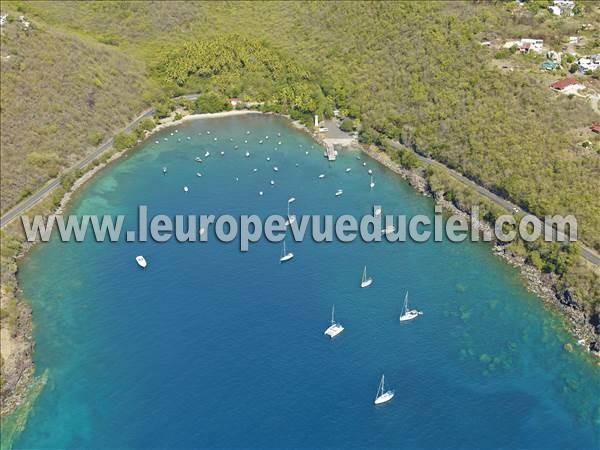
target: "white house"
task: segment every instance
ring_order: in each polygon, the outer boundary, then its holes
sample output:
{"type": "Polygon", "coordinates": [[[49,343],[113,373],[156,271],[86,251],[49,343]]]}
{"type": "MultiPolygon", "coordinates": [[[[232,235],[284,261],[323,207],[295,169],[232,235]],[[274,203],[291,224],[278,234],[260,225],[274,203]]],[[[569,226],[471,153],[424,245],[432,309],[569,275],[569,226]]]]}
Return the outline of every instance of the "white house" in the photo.
{"type": "Polygon", "coordinates": [[[596,54],[594,55],[586,56],[581,58],[577,60],[577,64],[581,72],[585,72],[589,70],[594,71],[600,67],[600,54],[596,54]]]}
{"type": "Polygon", "coordinates": [[[556,16],[560,16],[561,14],[561,10],[558,6],[554,5],[549,5],[548,8],[552,14],[556,16]]]}
{"type": "Polygon", "coordinates": [[[554,0],[553,5],[549,6],[550,11],[555,15],[559,15],[566,14],[564,15],[574,16],[573,10],[575,6],[574,1],[570,0],[554,0]]]}

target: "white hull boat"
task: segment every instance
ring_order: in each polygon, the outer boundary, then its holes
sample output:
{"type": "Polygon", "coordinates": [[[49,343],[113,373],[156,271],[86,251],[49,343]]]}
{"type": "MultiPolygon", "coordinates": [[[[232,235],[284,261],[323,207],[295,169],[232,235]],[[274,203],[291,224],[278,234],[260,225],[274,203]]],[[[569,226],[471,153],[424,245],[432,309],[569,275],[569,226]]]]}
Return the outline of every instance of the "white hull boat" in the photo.
{"type": "Polygon", "coordinates": [[[136,261],[140,267],[145,268],[147,267],[147,262],[143,256],[141,255],[137,256],[136,257],[136,261]]]}
{"type": "Polygon", "coordinates": [[[325,330],[324,334],[330,337],[331,338],[333,338],[341,333],[344,329],[344,327],[340,324],[335,322],[334,316],[334,312],[335,310],[333,305],[332,310],[331,325],[325,330]]]}
{"type": "Polygon", "coordinates": [[[414,319],[423,314],[421,311],[414,310],[409,310],[408,307],[408,291],[405,296],[404,306],[403,309],[402,313],[399,318],[401,322],[405,321],[409,321],[414,319]]]}
{"type": "Polygon", "coordinates": [[[282,255],[280,258],[280,262],[286,262],[290,260],[294,257],[294,254],[291,252],[287,252],[286,249],[285,241],[284,239],[283,246],[282,255]]]}
{"type": "Polygon", "coordinates": [[[384,374],[382,376],[374,403],[376,405],[380,405],[389,402],[395,396],[395,392],[392,390],[385,391],[384,380],[384,374]]]}
{"type": "Polygon", "coordinates": [[[361,282],[361,288],[366,288],[370,286],[372,284],[373,280],[372,278],[368,277],[367,276],[367,269],[365,265],[361,282]]]}

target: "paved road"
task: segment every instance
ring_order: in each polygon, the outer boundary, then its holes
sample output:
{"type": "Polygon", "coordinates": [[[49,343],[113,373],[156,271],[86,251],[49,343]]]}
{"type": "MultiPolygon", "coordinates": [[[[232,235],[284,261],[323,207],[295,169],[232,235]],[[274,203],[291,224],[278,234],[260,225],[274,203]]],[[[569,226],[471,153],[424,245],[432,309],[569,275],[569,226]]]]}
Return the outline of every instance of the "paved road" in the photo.
{"type": "MultiPolygon", "coordinates": [[[[456,179],[473,188],[480,194],[501,206],[512,212],[516,208],[520,210],[524,214],[531,214],[524,210],[519,206],[503,198],[474,182],[463,175],[439,162],[416,153],[416,154],[424,165],[431,165],[445,169],[456,179]]],[[[581,249],[581,256],[595,265],[600,266],[600,255],[593,249],[584,245],[580,240],[579,242],[581,249]]],[[[534,226],[544,235],[546,228],[549,232],[553,232],[550,226],[543,223],[541,226],[534,226]]],[[[393,146],[397,148],[404,148],[399,142],[387,141],[393,146]]],[[[560,231],[555,231],[556,237],[561,239],[565,238],[564,234],[560,231]]]]}
{"type": "MultiPolygon", "coordinates": [[[[55,178],[46,183],[43,187],[9,210],[0,219],[0,229],[6,225],[42,200],[51,192],[60,185],[60,178],[55,178]]],[[[85,167],[113,146],[113,139],[111,138],[99,146],[90,154],[70,168],[68,172],[75,170],[81,169],[85,167]]],[[[156,108],[149,108],[139,115],[122,130],[128,132],[135,128],[142,119],[150,117],[154,114],[156,108]]],[[[189,94],[177,98],[185,98],[191,100],[196,100],[199,94],[189,94]]]]}

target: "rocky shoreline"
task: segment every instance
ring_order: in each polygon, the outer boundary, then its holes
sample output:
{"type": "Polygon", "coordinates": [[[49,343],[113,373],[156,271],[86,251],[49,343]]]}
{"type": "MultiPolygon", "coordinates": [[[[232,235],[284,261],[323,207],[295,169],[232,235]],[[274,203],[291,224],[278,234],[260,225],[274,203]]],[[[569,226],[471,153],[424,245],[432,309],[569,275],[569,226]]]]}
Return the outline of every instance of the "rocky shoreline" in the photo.
{"type": "MultiPolygon", "coordinates": [[[[582,308],[571,298],[559,295],[557,288],[557,275],[547,274],[526,263],[525,258],[510,251],[506,246],[496,242],[492,249],[494,254],[500,257],[512,266],[518,268],[526,288],[543,300],[546,305],[561,312],[568,322],[569,331],[577,340],[579,345],[585,346],[591,354],[600,358],[600,337],[596,332],[582,308]]],[[[418,192],[433,199],[445,209],[454,214],[460,215],[466,218],[471,218],[465,212],[459,209],[452,203],[446,200],[438,193],[431,192],[423,168],[411,170],[404,168],[391,159],[389,155],[375,147],[362,145],[361,151],[402,177],[418,192]]],[[[492,227],[488,223],[479,221],[474,224],[479,231],[492,231],[492,227]]],[[[571,343],[565,343],[565,350],[572,351],[571,343]]]]}

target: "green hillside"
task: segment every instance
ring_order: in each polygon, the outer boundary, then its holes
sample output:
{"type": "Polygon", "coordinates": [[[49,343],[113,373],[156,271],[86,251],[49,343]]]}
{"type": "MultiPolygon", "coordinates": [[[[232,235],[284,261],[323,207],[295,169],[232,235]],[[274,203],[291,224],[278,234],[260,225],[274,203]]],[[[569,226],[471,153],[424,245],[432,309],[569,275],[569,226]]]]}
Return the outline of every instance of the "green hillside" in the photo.
{"type": "MultiPolygon", "coordinates": [[[[44,22],[110,45],[117,51],[153,68],[166,65],[185,47],[198,49],[198,42],[214,36],[237,35],[269,47],[310,74],[311,80],[317,80],[326,96],[346,113],[360,119],[365,127],[364,140],[377,140],[380,134],[417,147],[539,215],[575,213],[580,221],[583,240],[600,249],[600,185],[595,181],[600,173],[599,155],[573,151],[575,140],[572,130],[588,126],[598,118],[584,101],[554,94],[547,88],[551,78],[529,71],[505,73],[488,64],[491,54],[479,44],[480,36],[503,33],[525,33],[540,30],[551,44],[560,45],[561,33],[572,32],[577,23],[554,22],[540,7],[535,14],[512,16],[505,4],[389,3],[299,3],[279,2],[257,3],[168,3],[87,2],[76,8],[61,2],[24,3],[24,10],[44,22]]],[[[211,89],[232,79],[235,92],[245,89],[248,96],[272,93],[281,86],[260,84],[246,69],[243,79],[251,81],[240,85],[240,74],[226,68],[212,79],[211,89]]],[[[167,92],[189,92],[203,85],[185,73],[185,84],[156,70],[151,75],[167,92]]],[[[132,112],[140,108],[129,92],[118,103],[132,112]]],[[[593,5],[585,8],[586,22],[599,17],[593,5]]],[[[318,102],[320,108],[326,109],[326,102],[318,102]]]]}

